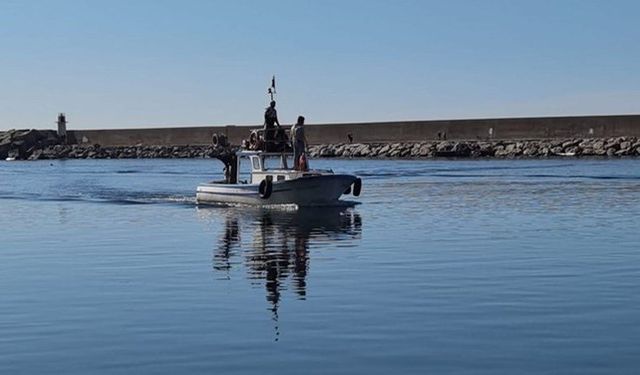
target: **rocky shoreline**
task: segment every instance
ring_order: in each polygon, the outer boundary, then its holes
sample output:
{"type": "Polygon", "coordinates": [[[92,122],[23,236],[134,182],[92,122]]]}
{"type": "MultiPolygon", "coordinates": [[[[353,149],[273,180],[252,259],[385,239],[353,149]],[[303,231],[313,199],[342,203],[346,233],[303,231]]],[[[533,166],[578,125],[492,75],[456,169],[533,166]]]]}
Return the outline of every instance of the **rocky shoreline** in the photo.
{"type": "Polygon", "coordinates": [[[310,157],[367,158],[426,158],[447,157],[470,158],[535,158],[559,156],[567,157],[594,156],[616,157],[631,156],[640,156],[640,141],[633,137],[618,137],[604,139],[588,138],[556,140],[501,141],[440,141],[386,144],[343,144],[310,146],[309,151],[310,157]]]}
{"type": "MultiPolygon", "coordinates": [[[[586,138],[547,140],[508,141],[504,140],[488,141],[444,141],[362,144],[352,143],[309,146],[309,156],[313,158],[436,158],[446,157],[467,158],[524,158],[565,157],[615,157],[640,156],[640,139],[633,137],[602,138],[586,138]]],[[[74,145],[67,145],[52,131],[24,130],[14,130],[0,133],[0,160],[11,158],[18,160],[63,159],[121,159],[144,158],[213,158],[230,151],[210,146],[197,145],[175,146],[147,146],[143,145],[127,146],[74,145]]]]}
{"type": "Polygon", "coordinates": [[[191,145],[179,146],[146,146],[142,145],[126,146],[112,146],[106,147],[96,144],[76,144],[68,145],[53,131],[23,130],[14,130],[6,132],[0,132],[0,160],[11,158],[17,160],[41,160],[64,159],[124,159],[147,158],[211,158],[226,154],[225,150],[211,146],[191,145]]]}

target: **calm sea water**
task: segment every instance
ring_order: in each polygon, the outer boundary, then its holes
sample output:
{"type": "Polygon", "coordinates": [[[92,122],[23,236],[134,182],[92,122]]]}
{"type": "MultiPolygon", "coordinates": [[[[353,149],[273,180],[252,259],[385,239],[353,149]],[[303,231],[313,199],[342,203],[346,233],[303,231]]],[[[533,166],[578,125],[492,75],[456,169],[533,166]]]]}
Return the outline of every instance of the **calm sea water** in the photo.
{"type": "Polygon", "coordinates": [[[177,374],[181,373],[278,374],[571,373],[639,373],[640,367],[640,160],[358,161],[314,160],[313,165],[359,174],[364,181],[362,204],[349,208],[303,210],[230,207],[198,208],[194,204],[195,185],[219,174],[221,165],[211,160],[135,160],[73,161],[0,163],[0,374],[62,373],[67,374],[177,374]]]}

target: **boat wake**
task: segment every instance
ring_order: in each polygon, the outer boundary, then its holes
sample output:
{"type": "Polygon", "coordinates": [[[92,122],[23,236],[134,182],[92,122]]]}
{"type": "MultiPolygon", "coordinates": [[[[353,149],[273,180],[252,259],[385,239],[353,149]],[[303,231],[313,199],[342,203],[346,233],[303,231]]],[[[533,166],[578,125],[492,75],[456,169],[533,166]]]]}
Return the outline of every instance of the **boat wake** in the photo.
{"type": "Polygon", "coordinates": [[[65,194],[55,195],[51,194],[23,193],[16,194],[0,192],[0,200],[14,200],[37,201],[60,202],[79,202],[124,205],[141,205],[156,204],[179,205],[194,207],[196,204],[194,196],[190,196],[177,194],[162,194],[138,193],[120,194],[116,196],[108,194],[65,194]]]}

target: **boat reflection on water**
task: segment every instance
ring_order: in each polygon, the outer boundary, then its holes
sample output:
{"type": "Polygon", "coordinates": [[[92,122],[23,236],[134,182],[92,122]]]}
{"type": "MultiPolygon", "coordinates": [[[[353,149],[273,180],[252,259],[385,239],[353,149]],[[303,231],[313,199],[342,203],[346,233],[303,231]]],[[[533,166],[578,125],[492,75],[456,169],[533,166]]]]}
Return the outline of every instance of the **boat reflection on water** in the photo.
{"type": "Polygon", "coordinates": [[[362,226],[361,216],[351,207],[323,207],[288,209],[240,207],[219,207],[212,210],[211,215],[224,216],[223,233],[214,249],[213,260],[214,272],[223,274],[228,279],[237,267],[243,266],[249,279],[257,285],[263,283],[270,308],[277,323],[277,314],[282,292],[290,288],[298,299],[306,299],[310,258],[309,253],[313,247],[331,247],[337,245],[341,248],[348,248],[361,238],[362,226]]]}

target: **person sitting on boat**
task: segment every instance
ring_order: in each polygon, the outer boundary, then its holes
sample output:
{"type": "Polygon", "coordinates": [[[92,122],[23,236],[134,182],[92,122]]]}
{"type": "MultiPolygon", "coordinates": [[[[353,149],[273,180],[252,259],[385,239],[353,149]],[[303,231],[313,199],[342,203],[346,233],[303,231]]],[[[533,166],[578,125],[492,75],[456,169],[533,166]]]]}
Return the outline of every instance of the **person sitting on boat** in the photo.
{"type": "Polygon", "coordinates": [[[293,149],[294,153],[294,169],[301,170],[306,170],[306,165],[301,165],[300,160],[302,155],[305,155],[306,149],[307,140],[304,131],[304,123],[305,119],[303,116],[299,116],[295,125],[291,127],[291,132],[290,136],[293,149]]]}
{"type": "Polygon", "coordinates": [[[265,151],[271,151],[274,147],[275,138],[276,132],[276,124],[278,128],[280,128],[280,124],[277,116],[276,103],[275,101],[271,101],[270,106],[266,108],[264,116],[264,129],[265,151]]]}

